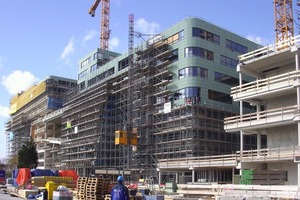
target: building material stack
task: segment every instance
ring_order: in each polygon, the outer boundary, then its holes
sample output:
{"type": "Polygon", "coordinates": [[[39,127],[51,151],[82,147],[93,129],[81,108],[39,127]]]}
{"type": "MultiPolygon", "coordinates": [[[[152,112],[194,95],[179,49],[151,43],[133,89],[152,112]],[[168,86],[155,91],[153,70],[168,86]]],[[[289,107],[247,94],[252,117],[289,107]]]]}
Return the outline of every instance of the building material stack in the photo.
{"type": "Polygon", "coordinates": [[[80,200],[104,200],[106,196],[104,196],[110,193],[110,180],[108,179],[106,179],[94,177],[93,178],[79,177],[77,183],[77,199],[80,200]]]}
{"type": "Polygon", "coordinates": [[[240,183],[241,184],[250,185],[248,184],[257,185],[277,185],[284,184],[286,180],[286,171],[282,170],[270,170],[250,169],[244,169],[242,172],[240,183]]]}

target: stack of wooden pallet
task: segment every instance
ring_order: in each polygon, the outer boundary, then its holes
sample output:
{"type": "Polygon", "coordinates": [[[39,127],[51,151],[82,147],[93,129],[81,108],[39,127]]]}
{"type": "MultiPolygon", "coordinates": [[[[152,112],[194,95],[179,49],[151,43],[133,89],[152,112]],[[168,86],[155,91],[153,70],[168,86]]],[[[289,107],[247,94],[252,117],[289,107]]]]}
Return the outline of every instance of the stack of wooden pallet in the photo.
{"type": "Polygon", "coordinates": [[[108,179],[99,178],[93,177],[87,178],[83,177],[79,177],[77,183],[77,199],[80,200],[103,200],[107,199],[107,194],[111,193],[110,192],[110,180],[108,179]]]}
{"type": "Polygon", "coordinates": [[[77,192],[76,196],[78,200],[83,200],[87,199],[85,197],[86,185],[88,178],[86,177],[78,177],[77,184],[77,192]]]}
{"type": "Polygon", "coordinates": [[[270,170],[250,169],[244,169],[242,172],[241,181],[240,179],[240,184],[244,184],[249,185],[249,184],[254,185],[275,185],[284,184],[286,180],[286,171],[282,170],[270,170]]]}

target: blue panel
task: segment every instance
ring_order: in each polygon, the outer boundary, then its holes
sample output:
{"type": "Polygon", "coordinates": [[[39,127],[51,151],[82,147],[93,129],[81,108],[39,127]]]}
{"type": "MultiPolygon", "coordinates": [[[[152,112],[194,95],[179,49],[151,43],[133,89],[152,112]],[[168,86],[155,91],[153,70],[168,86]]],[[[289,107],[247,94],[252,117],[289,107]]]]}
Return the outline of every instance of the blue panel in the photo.
{"type": "Polygon", "coordinates": [[[47,104],[47,108],[50,109],[58,109],[63,107],[63,99],[57,98],[48,98],[47,104]]]}

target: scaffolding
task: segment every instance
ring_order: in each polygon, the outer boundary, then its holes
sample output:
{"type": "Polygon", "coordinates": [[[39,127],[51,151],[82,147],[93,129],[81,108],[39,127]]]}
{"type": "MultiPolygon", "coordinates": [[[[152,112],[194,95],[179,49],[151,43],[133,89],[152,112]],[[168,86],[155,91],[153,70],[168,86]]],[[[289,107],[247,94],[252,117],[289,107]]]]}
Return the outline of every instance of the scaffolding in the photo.
{"type": "MultiPolygon", "coordinates": [[[[235,133],[225,133],[223,119],[236,114],[216,103],[202,101],[199,92],[196,96],[185,94],[181,94],[179,90],[172,88],[173,74],[178,73],[175,62],[179,59],[178,50],[172,45],[180,40],[182,32],[178,32],[166,38],[160,34],[152,37],[133,49],[129,49],[129,53],[118,61],[118,73],[100,80],[95,84],[83,90],[75,91],[69,95],[69,100],[65,105],[67,109],[64,114],[62,121],[63,122],[61,155],[63,158],[62,162],[69,168],[75,169],[80,176],[94,175],[95,171],[114,171],[115,175],[120,174],[125,170],[130,172],[130,180],[150,179],[158,183],[158,159],[169,159],[226,154],[239,150],[239,135],[235,133]],[[137,149],[132,148],[133,144],[134,133],[137,134],[137,149]],[[118,137],[116,140],[115,133],[118,137]]],[[[250,136],[245,136],[245,149],[251,149],[254,143],[250,136]]],[[[212,169],[206,173],[232,173],[231,169],[226,171],[212,169]]],[[[175,175],[167,173],[163,179],[174,179],[175,175]]]]}
{"type": "Polygon", "coordinates": [[[76,85],[76,80],[68,79],[54,76],[50,76],[18,95],[12,98],[10,103],[13,108],[11,114],[10,119],[6,125],[6,133],[9,135],[8,140],[9,145],[7,151],[10,158],[15,155],[17,155],[23,144],[27,141],[31,139],[35,142],[39,159],[38,168],[55,168],[54,162],[58,160],[57,157],[60,145],[54,141],[59,140],[61,130],[60,128],[61,124],[60,120],[55,119],[51,120],[45,118],[49,113],[62,107],[65,100],[65,92],[76,85]]]}

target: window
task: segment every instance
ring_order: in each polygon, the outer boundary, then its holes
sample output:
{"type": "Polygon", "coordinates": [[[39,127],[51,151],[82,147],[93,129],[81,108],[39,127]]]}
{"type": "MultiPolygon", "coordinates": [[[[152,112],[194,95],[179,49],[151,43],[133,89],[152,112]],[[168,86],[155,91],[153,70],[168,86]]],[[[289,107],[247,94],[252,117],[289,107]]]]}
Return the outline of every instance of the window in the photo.
{"type": "Polygon", "coordinates": [[[218,82],[226,84],[231,86],[235,86],[239,85],[239,79],[233,77],[217,72],[215,72],[214,75],[215,81],[218,82]]]}
{"type": "Polygon", "coordinates": [[[85,89],[85,82],[83,82],[79,84],[79,90],[81,90],[85,89]]]}
{"type": "Polygon", "coordinates": [[[216,91],[210,90],[208,90],[208,97],[209,99],[225,103],[232,104],[232,99],[229,94],[224,93],[216,91]]]}
{"type": "Polygon", "coordinates": [[[214,53],[211,51],[198,47],[187,47],[186,49],[185,47],[184,56],[187,57],[199,57],[209,60],[213,61],[214,59],[214,53]]]}
{"type": "Polygon", "coordinates": [[[177,91],[173,94],[173,100],[182,99],[184,99],[187,104],[196,104],[200,103],[201,95],[200,90],[201,92],[201,88],[199,87],[187,87],[189,88],[184,88],[177,91]]]}
{"type": "Polygon", "coordinates": [[[81,69],[87,66],[91,61],[91,57],[88,58],[81,63],[81,69]]]}
{"type": "Polygon", "coordinates": [[[242,45],[227,39],[226,40],[226,47],[232,51],[237,51],[235,52],[241,53],[243,54],[248,52],[248,48],[242,45]]]}
{"type": "Polygon", "coordinates": [[[181,98],[192,97],[200,97],[200,88],[198,87],[189,87],[187,88],[186,88],[179,90],[179,94],[181,98]]]}
{"type": "Polygon", "coordinates": [[[123,60],[119,61],[118,66],[118,71],[119,71],[127,67],[128,67],[129,63],[129,61],[128,57],[124,58],[123,60]]]}
{"type": "Polygon", "coordinates": [[[78,75],[78,80],[79,80],[86,76],[88,72],[88,70],[85,70],[79,74],[78,75]]]}
{"type": "Polygon", "coordinates": [[[225,56],[221,55],[220,60],[221,64],[231,68],[234,69],[236,69],[238,62],[239,61],[225,56]]]}
{"type": "Polygon", "coordinates": [[[96,52],[98,53],[95,53],[93,58],[94,60],[103,59],[104,58],[104,54],[100,52],[96,52]]]}
{"type": "Polygon", "coordinates": [[[204,68],[200,67],[187,67],[183,69],[180,69],[178,72],[178,78],[181,79],[185,78],[186,77],[198,76],[202,78],[207,78],[208,74],[208,70],[204,68]]]}
{"type": "Polygon", "coordinates": [[[167,37],[168,44],[173,44],[181,40],[183,40],[184,36],[184,31],[183,30],[173,35],[168,38],[167,37]]]}
{"type": "Polygon", "coordinates": [[[199,37],[206,40],[214,43],[219,45],[220,43],[220,36],[217,35],[202,29],[195,27],[193,27],[192,32],[192,36],[195,37],[199,37]]]}
{"type": "Polygon", "coordinates": [[[168,60],[172,62],[172,63],[178,61],[178,49],[176,49],[172,51],[172,53],[168,58],[168,60]]]}
{"type": "Polygon", "coordinates": [[[97,68],[97,64],[95,64],[91,66],[90,71],[91,72],[95,71],[97,68]]]}

